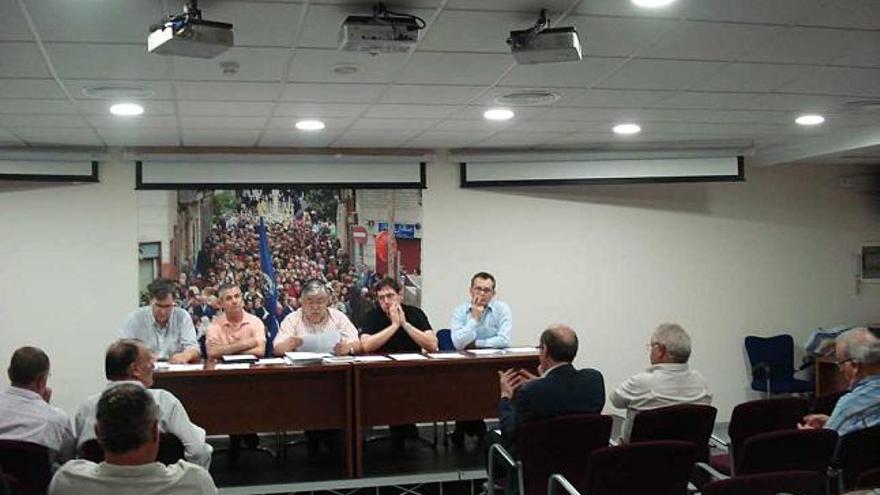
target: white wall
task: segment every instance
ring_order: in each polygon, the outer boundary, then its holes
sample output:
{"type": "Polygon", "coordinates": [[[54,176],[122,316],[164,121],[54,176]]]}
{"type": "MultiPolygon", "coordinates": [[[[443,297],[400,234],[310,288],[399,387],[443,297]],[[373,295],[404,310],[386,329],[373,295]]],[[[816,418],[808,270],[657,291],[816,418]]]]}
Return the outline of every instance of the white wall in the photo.
{"type": "Polygon", "coordinates": [[[869,197],[839,189],[836,178],[848,169],[804,166],[746,170],[746,183],[662,184],[528,188],[507,191],[459,189],[458,164],[430,163],[424,201],[423,267],[424,283],[423,306],[435,327],[447,327],[453,306],[465,301],[470,275],[484,269],[498,277],[498,298],[511,304],[514,315],[514,345],[536,345],[540,333],[550,322],[568,322],[580,333],[581,347],[576,364],[602,370],[607,390],[648,364],[645,346],[654,327],[663,321],[679,322],[691,333],[694,350],[691,363],[705,375],[714,390],[721,420],[726,420],[733,406],[749,398],[743,339],[745,335],[790,331],[801,344],[813,328],[844,323],[861,323],[880,319],[880,286],[867,286],[860,296],[855,293],[853,257],[862,242],[878,238],[877,212],[871,207],[869,197]]]}
{"type": "Polygon", "coordinates": [[[103,383],[103,354],[128,312],[137,306],[137,201],[134,190],[134,165],[113,162],[100,165],[100,183],[56,186],[41,185],[15,190],[3,189],[0,193],[0,340],[0,366],[4,371],[0,383],[7,385],[5,371],[13,350],[24,345],[34,345],[46,350],[52,363],[50,383],[54,391],[53,402],[72,414],[80,401],[86,396],[100,390],[103,383]]]}

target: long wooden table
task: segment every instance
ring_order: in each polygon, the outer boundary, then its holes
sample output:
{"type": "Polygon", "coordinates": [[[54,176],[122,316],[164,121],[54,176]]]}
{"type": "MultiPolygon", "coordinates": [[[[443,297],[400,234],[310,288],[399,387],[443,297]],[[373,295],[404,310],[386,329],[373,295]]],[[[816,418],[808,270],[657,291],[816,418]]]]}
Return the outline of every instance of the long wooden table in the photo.
{"type": "Polygon", "coordinates": [[[363,475],[363,431],[367,426],[401,424],[434,421],[475,419],[496,417],[500,393],[498,371],[521,367],[536,373],[537,354],[509,354],[481,357],[463,352],[464,357],[457,359],[434,359],[303,366],[255,366],[248,369],[224,370],[214,369],[214,363],[209,361],[201,371],[159,371],[154,374],[155,387],[169,390],[181,400],[193,422],[206,429],[209,434],[233,434],[328,429],[343,429],[346,440],[346,471],[349,477],[363,475]]]}
{"type": "Polygon", "coordinates": [[[248,369],[228,370],[215,370],[213,362],[208,361],[204,370],[192,371],[158,372],[154,374],[155,387],[167,389],[180,399],[194,423],[204,428],[208,434],[240,434],[258,432],[276,432],[305,430],[338,429],[346,434],[345,464],[348,477],[354,476],[352,444],[352,366],[255,366],[248,369]]]}

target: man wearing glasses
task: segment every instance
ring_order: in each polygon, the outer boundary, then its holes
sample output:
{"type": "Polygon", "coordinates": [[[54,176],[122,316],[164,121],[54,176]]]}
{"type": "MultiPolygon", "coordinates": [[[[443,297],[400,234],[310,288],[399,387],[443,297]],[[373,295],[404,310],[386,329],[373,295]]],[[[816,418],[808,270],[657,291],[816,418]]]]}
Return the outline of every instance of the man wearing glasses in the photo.
{"type": "MultiPolygon", "coordinates": [[[[451,321],[451,338],[456,349],[475,348],[506,348],[510,346],[510,336],[512,328],[512,316],[510,308],[507,304],[494,300],[496,285],[495,277],[486,272],[479,272],[472,277],[469,290],[469,301],[460,305],[454,310],[451,321]]],[[[486,432],[485,421],[481,420],[456,421],[456,427],[450,438],[455,446],[463,446],[465,434],[483,439],[486,432]]]]}
{"type": "Polygon", "coordinates": [[[136,339],[145,343],[159,360],[167,360],[172,363],[184,363],[198,361],[200,357],[199,347],[191,317],[186,311],[176,306],[174,297],[175,289],[174,281],[164,278],[159,278],[150,283],[147,288],[151,298],[151,304],[137,309],[130,314],[120,332],[120,338],[136,339]]]}
{"type": "Polygon", "coordinates": [[[837,431],[840,436],[880,424],[880,360],[880,339],[867,328],[861,327],[849,330],[839,335],[835,341],[835,354],[838,368],[847,380],[850,391],[839,399],[830,417],[822,414],[812,414],[805,417],[803,428],[827,428],[837,431]]]}

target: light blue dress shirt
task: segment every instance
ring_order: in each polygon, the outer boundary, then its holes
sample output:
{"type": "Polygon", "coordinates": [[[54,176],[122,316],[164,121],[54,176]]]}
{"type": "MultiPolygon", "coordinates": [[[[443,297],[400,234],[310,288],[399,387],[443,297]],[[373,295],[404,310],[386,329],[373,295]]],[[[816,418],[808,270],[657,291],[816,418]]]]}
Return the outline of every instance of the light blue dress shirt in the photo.
{"type": "Polygon", "coordinates": [[[840,436],[856,431],[880,425],[880,374],[863,378],[857,382],[850,392],[840,398],[824,428],[836,430],[840,436]]]}
{"type": "Polygon", "coordinates": [[[453,312],[451,326],[451,337],[455,348],[461,350],[473,342],[477,348],[506,348],[510,346],[510,336],[512,328],[512,314],[509,306],[502,302],[493,300],[488,305],[486,309],[482,314],[479,321],[475,321],[470,315],[471,303],[467,302],[458,306],[453,312]]]}

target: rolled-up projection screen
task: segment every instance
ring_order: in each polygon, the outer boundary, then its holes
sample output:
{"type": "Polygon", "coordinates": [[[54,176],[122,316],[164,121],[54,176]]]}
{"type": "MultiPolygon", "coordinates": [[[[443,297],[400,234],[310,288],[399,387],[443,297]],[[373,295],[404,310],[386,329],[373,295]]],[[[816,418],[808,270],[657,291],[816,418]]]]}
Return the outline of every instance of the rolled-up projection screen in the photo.
{"type": "Polygon", "coordinates": [[[21,157],[13,155],[8,156],[0,152],[0,181],[50,182],[99,182],[98,167],[98,162],[89,157],[63,157],[37,158],[21,157]]]}

